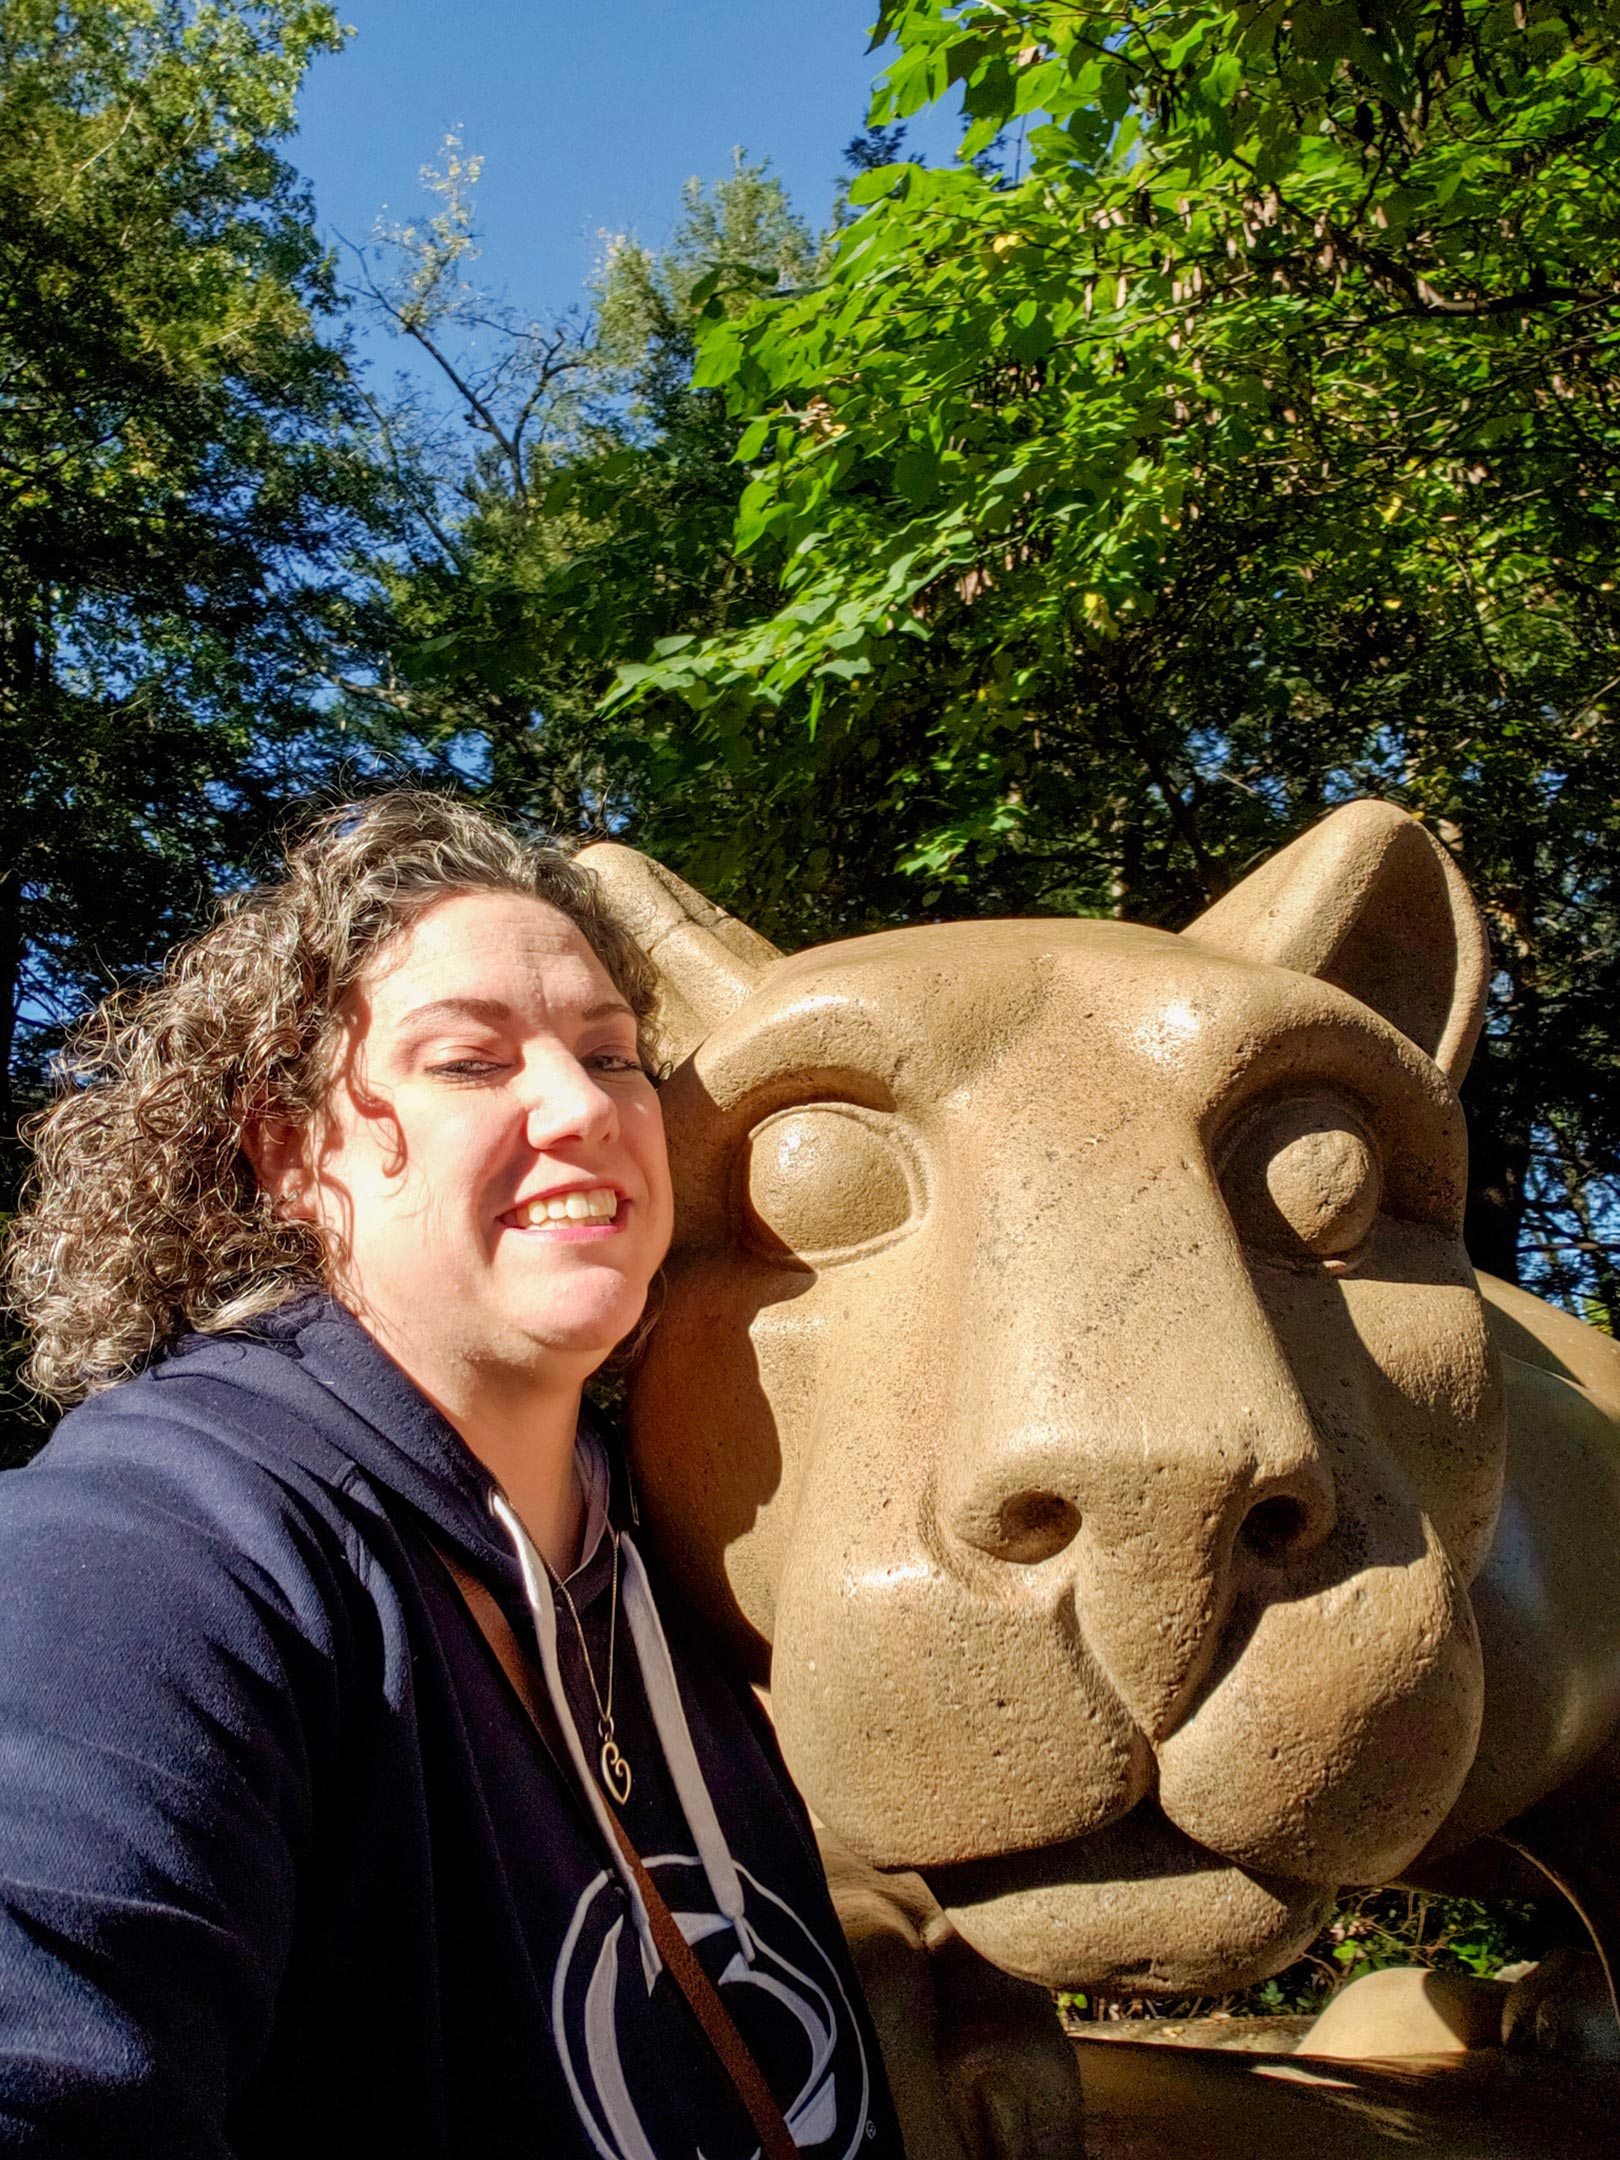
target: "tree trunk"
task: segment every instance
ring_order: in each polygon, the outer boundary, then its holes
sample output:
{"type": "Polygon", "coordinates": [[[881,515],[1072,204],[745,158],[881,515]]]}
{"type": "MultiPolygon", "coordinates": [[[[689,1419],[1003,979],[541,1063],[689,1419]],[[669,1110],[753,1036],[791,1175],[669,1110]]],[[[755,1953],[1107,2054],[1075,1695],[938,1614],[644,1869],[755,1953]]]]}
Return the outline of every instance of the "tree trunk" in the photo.
{"type": "Polygon", "coordinates": [[[24,943],[21,874],[16,868],[0,873],[0,1139],[9,1143],[16,1113],[12,1069],[18,1018],[19,986],[24,943]]]}
{"type": "Polygon", "coordinates": [[[1512,1282],[1520,1280],[1520,1246],[1536,1116],[1535,1081],[1541,1033],[1541,993],[1536,968],[1534,889],[1535,865],[1533,850],[1517,866],[1521,882],[1486,900],[1495,960],[1509,984],[1509,995],[1493,1016],[1494,1024],[1479,1046],[1473,1067],[1461,1091],[1470,1136],[1470,1171],[1465,1216],[1465,1242],[1476,1267],[1512,1282]]]}
{"type": "Polygon", "coordinates": [[[1510,1106],[1512,1074],[1493,1071],[1499,1060],[1482,1058],[1462,1090],[1470,1141],[1470,1161],[1465,1216],[1465,1243],[1475,1267],[1511,1282],[1519,1281],[1519,1246],[1531,1152],[1528,1120],[1519,1119],[1510,1106]]]}

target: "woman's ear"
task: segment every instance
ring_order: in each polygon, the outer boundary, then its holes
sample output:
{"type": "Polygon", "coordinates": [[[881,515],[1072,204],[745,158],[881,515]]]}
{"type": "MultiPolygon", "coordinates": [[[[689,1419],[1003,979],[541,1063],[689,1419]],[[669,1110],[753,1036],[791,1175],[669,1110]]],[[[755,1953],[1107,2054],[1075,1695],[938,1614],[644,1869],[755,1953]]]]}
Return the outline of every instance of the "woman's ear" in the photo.
{"type": "Polygon", "coordinates": [[[283,1220],[314,1221],[316,1216],[316,1197],[306,1129],[286,1119],[262,1118],[249,1121],[243,1132],[242,1146],[261,1192],[270,1200],[274,1214],[283,1220]]]}

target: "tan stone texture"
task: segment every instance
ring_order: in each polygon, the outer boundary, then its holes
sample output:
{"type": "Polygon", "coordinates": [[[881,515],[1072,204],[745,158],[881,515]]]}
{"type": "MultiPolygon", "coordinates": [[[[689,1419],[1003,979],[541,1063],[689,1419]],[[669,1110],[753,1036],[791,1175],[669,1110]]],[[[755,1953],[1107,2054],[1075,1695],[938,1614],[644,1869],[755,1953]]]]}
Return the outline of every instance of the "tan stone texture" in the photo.
{"type": "Polygon", "coordinates": [[[1468,1975],[1397,1967],[1371,1972],[1342,1990],[1319,2018],[1296,2052],[1301,2058],[1361,2060],[1451,2055],[1502,2044],[1504,2013],[1510,1989],[1504,1982],[1468,1975]]]}

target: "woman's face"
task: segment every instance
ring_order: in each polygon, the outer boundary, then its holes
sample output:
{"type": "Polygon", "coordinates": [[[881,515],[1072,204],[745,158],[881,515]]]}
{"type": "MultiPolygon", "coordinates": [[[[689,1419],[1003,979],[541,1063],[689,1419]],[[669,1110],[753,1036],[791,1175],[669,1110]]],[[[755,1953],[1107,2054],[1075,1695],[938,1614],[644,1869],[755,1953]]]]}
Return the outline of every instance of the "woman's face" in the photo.
{"type": "Polygon", "coordinates": [[[520,895],[454,895],[432,905],[386,952],[352,997],[327,1105],[309,1133],[261,1149],[261,1170],[285,1211],[317,1219],[333,1234],[338,1291],[412,1375],[429,1385],[449,1367],[491,1378],[584,1375],[633,1329],[672,1232],[671,1190],[658,1097],[638,1058],[635,1018],[580,931],[550,904],[520,895]]]}

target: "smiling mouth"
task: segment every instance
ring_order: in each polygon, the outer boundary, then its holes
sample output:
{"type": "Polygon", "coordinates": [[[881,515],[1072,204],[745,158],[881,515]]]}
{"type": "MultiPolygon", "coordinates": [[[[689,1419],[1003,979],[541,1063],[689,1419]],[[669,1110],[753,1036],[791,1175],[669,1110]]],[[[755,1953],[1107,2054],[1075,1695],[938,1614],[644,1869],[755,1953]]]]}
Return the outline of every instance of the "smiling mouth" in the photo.
{"type": "Polygon", "coordinates": [[[621,1195],[613,1188],[601,1187],[575,1190],[533,1200],[513,1209],[502,1220],[520,1229],[543,1227],[553,1224],[580,1224],[603,1225],[616,1221],[622,1204],[621,1195]]]}

